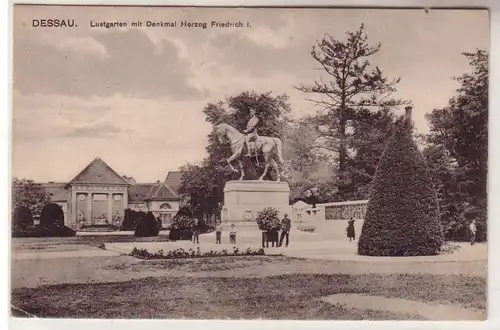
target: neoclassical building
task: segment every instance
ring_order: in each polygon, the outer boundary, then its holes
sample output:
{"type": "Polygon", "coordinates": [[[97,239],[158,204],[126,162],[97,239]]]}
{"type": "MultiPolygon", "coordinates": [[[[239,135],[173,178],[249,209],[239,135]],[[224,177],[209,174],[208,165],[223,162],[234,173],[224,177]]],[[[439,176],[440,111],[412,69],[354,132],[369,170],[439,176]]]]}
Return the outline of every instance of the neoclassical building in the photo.
{"type": "Polygon", "coordinates": [[[52,182],[42,183],[46,191],[50,196],[51,201],[61,206],[64,213],[66,226],[78,229],[78,224],[93,225],[97,227],[109,224],[116,224],[123,220],[125,209],[129,208],[138,211],[152,211],[162,222],[163,226],[168,225],[179,209],[181,201],[178,191],[181,177],[180,172],[169,172],[165,180],[152,183],[136,183],[134,178],[118,174],[107,164],[101,158],[97,157],[68,183],[58,183],[52,182]]]}

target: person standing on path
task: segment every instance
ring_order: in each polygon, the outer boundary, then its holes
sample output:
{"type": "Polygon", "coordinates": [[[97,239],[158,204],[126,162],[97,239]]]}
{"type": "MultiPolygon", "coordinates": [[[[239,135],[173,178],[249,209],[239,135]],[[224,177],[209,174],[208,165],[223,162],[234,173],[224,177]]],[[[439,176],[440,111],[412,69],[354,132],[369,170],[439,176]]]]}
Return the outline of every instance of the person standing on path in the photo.
{"type": "Polygon", "coordinates": [[[230,237],[230,244],[236,244],[236,229],[234,224],[231,224],[230,237]]]}
{"type": "Polygon", "coordinates": [[[222,229],[222,222],[220,221],[218,221],[216,225],[216,244],[221,244],[222,229]]]}
{"type": "Polygon", "coordinates": [[[469,226],[470,236],[470,241],[471,245],[473,245],[475,244],[477,228],[476,225],[476,221],[477,220],[473,219],[469,226]]]}
{"type": "Polygon", "coordinates": [[[289,241],[289,234],[291,227],[291,221],[288,217],[288,213],[287,215],[285,212],[284,217],[282,220],[281,228],[282,230],[278,246],[281,247],[283,242],[283,240],[286,236],[285,247],[288,247],[289,241]]]}
{"type": "Polygon", "coordinates": [[[355,229],[354,224],[355,220],[351,217],[349,221],[348,222],[348,226],[346,230],[347,232],[347,236],[349,239],[349,241],[355,240],[355,229]]]}
{"type": "Polygon", "coordinates": [[[200,230],[199,225],[199,221],[196,217],[194,220],[194,224],[192,229],[193,237],[193,244],[199,244],[199,232],[200,230]]]}

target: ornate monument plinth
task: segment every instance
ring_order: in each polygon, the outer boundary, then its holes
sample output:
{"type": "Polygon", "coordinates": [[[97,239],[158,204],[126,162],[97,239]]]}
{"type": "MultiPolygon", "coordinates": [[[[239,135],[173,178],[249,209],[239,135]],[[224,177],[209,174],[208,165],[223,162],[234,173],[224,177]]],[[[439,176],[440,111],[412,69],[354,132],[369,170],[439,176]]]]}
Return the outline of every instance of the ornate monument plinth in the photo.
{"type": "Polygon", "coordinates": [[[239,181],[229,181],[225,184],[224,193],[224,204],[221,215],[222,221],[230,224],[234,223],[237,228],[249,228],[257,229],[256,217],[258,212],[267,207],[272,207],[278,209],[282,218],[284,213],[290,214],[291,210],[289,203],[289,199],[290,189],[288,183],[284,182],[251,180],[243,180],[239,181]]]}

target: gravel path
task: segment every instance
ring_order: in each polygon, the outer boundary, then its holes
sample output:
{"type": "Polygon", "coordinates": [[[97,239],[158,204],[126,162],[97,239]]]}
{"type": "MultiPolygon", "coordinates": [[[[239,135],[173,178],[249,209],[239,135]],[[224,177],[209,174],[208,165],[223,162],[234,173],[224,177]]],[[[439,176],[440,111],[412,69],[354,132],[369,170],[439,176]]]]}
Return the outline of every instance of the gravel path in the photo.
{"type": "Polygon", "coordinates": [[[127,256],[64,258],[40,259],[18,259],[12,261],[11,288],[28,287],[37,287],[41,285],[68,283],[122,282],[138,278],[163,276],[194,277],[216,276],[223,277],[261,277],[295,273],[306,274],[345,274],[356,275],[373,273],[378,274],[392,274],[396,273],[419,274],[433,274],[437,275],[454,274],[486,277],[486,270],[483,262],[464,262],[420,264],[404,264],[370,263],[346,261],[331,261],[308,259],[299,259],[283,257],[263,257],[255,258],[255,263],[247,263],[243,266],[238,264],[237,258],[234,262],[220,262],[221,266],[219,270],[214,270],[214,264],[210,265],[211,270],[207,270],[206,260],[200,259],[190,259],[182,261],[177,261],[177,265],[165,264],[160,261],[144,261],[127,256]]]}
{"type": "Polygon", "coordinates": [[[482,310],[467,308],[454,304],[432,304],[404,299],[379,297],[359,294],[334,294],[322,298],[321,300],[330,304],[334,305],[338,304],[343,305],[348,308],[356,308],[366,310],[382,311],[400,314],[418,315],[429,321],[484,321],[486,318],[486,311],[482,310]],[[442,319],[445,314],[446,319],[442,319]]]}
{"type": "MultiPolygon", "coordinates": [[[[200,247],[202,251],[227,249],[231,251],[233,246],[228,244],[214,245],[215,233],[200,236],[200,245],[194,245],[189,242],[125,243],[105,244],[110,250],[104,250],[88,245],[60,244],[52,247],[50,239],[46,245],[39,241],[19,240],[13,245],[11,271],[11,287],[34,287],[45,284],[97,282],[121,282],[137,278],[163,276],[190,276],[259,277],[294,273],[327,274],[349,274],[353,275],[374,273],[379,274],[421,274],[477,276],[487,278],[487,251],[484,243],[472,247],[462,243],[460,250],[453,254],[435,257],[389,258],[356,256],[356,244],[345,241],[317,241],[317,235],[301,232],[292,232],[290,246],[286,248],[266,248],[266,254],[281,253],[293,258],[275,257],[264,262],[258,261],[252,266],[248,263],[242,265],[220,262],[221,266],[214,271],[214,265],[203,265],[207,259],[180,261],[174,266],[162,267],[160,263],[153,261],[144,261],[121,254],[130,252],[133,247],[146,248],[151,252],[161,249],[167,250],[179,247],[186,249],[200,247]]],[[[258,247],[255,243],[258,239],[259,232],[238,233],[238,247],[242,250],[249,246],[258,247]]]]}

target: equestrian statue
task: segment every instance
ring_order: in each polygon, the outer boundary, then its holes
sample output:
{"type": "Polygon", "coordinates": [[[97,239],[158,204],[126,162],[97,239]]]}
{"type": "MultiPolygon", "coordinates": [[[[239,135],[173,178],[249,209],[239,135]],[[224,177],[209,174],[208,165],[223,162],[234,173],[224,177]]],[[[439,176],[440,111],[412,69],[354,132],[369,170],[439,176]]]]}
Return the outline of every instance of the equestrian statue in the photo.
{"type": "Polygon", "coordinates": [[[277,175],[276,181],[281,181],[281,176],[285,174],[284,166],[282,141],[278,138],[274,137],[260,136],[257,133],[257,126],[260,120],[256,115],[255,109],[251,108],[250,113],[251,117],[248,122],[246,128],[242,133],[230,125],[225,123],[219,124],[215,126],[215,133],[222,144],[223,138],[227,138],[231,144],[232,155],[227,159],[227,163],[234,172],[240,172],[240,176],[239,180],[243,180],[245,175],[242,160],[243,151],[246,147],[247,152],[245,156],[252,157],[254,155],[258,163],[258,154],[262,155],[264,160],[265,168],[258,180],[263,180],[270,168],[272,166],[277,175]],[[238,163],[239,171],[231,164],[235,161],[238,163]],[[278,170],[281,166],[282,171],[278,170]]]}

